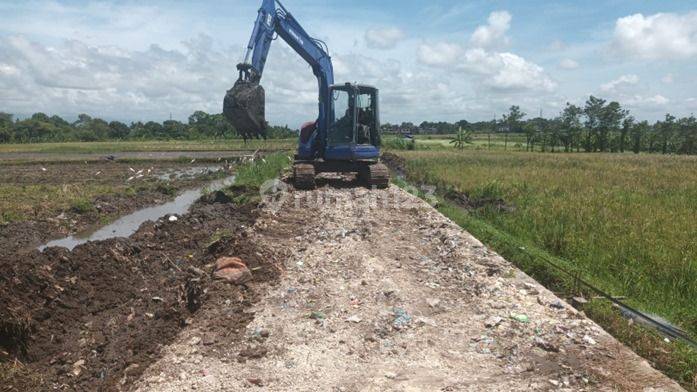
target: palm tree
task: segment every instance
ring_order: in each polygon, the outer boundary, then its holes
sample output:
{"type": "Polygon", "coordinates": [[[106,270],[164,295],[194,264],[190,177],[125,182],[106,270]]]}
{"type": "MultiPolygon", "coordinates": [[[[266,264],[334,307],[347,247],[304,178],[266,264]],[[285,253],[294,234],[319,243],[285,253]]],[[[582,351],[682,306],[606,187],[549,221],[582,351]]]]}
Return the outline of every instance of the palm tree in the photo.
{"type": "Polygon", "coordinates": [[[466,130],[463,130],[462,127],[459,127],[457,132],[454,137],[450,139],[450,144],[454,144],[455,147],[461,150],[468,144],[472,144],[472,140],[473,138],[471,132],[466,130]]]}

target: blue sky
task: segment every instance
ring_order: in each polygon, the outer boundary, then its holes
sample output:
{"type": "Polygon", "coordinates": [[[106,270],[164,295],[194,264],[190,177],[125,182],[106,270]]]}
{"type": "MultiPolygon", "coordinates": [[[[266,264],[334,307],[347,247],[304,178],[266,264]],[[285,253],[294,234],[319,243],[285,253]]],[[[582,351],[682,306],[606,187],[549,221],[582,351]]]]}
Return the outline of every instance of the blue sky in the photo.
{"type": "MultiPolygon", "coordinates": [[[[284,4],[311,34],[328,42],[338,81],[356,81],[376,85],[381,91],[383,121],[482,120],[501,115],[512,103],[531,115],[556,116],[567,102],[582,104],[590,94],[622,102],[639,119],[657,120],[669,111],[682,117],[697,110],[697,3],[685,1],[635,1],[611,0],[590,2],[496,1],[350,1],[286,0],[284,4]]],[[[92,1],[0,0],[0,110],[24,116],[38,110],[71,118],[82,112],[114,120],[162,120],[171,116],[184,121],[194,109],[220,113],[224,92],[235,82],[235,64],[241,59],[259,1],[92,1]]],[[[309,67],[280,40],[273,45],[263,81],[267,94],[267,116],[272,123],[295,125],[316,116],[316,84],[309,67]]]]}

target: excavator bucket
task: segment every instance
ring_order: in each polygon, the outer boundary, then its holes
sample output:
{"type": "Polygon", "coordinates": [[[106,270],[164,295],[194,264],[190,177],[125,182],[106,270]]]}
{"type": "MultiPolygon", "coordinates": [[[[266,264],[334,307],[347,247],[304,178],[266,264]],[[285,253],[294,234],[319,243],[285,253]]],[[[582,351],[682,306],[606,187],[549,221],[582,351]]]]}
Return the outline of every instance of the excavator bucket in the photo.
{"type": "Polygon", "coordinates": [[[265,120],[265,93],[263,88],[258,82],[239,79],[232,88],[228,90],[224,99],[223,112],[224,116],[235,128],[238,134],[242,136],[245,140],[252,138],[266,138],[266,130],[267,124],[265,120]]]}

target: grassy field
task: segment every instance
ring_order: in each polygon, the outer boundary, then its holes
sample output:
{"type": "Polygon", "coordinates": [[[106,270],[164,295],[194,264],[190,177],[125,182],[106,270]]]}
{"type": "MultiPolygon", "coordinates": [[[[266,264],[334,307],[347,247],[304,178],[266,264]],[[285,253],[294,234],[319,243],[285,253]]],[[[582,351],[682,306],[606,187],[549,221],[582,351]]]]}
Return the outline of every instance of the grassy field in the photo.
{"type": "MultiPolygon", "coordinates": [[[[525,136],[520,134],[511,134],[507,136],[503,134],[492,134],[490,135],[477,133],[472,135],[472,142],[464,147],[465,150],[486,150],[521,151],[525,151],[525,136]]],[[[450,141],[455,135],[441,134],[443,135],[415,135],[415,150],[428,150],[448,148],[454,148],[450,141]]],[[[398,142],[402,137],[393,135],[385,135],[383,139],[388,147],[398,142]]]]}
{"type": "Polygon", "coordinates": [[[296,139],[249,140],[246,144],[243,140],[235,139],[230,140],[162,141],[137,141],[83,142],[48,143],[18,144],[0,144],[0,153],[101,153],[167,151],[211,151],[264,150],[290,149],[296,147],[296,139]]]}
{"type": "MultiPolygon", "coordinates": [[[[472,199],[487,200],[502,199],[508,208],[496,208],[497,204],[474,210],[466,210],[446,201],[438,209],[552,289],[568,293],[572,280],[561,282],[558,275],[539,260],[552,258],[557,264],[574,271],[593,284],[616,296],[627,296],[626,302],[644,311],[662,316],[697,337],[697,157],[617,154],[553,154],[468,150],[460,152],[450,149],[437,151],[394,151],[406,160],[407,177],[410,182],[437,185],[440,191],[464,192],[472,199]]],[[[605,303],[591,303],[585,311],[612,333],[668,374],[692,390],[697,389],[697,353],[683,345],[668,345],[659,337],[632,329],[605,303]]]]}
{"type": "Polygon", "coordinates": [[[697,334],[697,239],[697,157],[615,155],[510,153],[473,151],[459,152],[443,151],[405,151],[398,154],[407,159],[409,177],[414,181],[430,183],[464,192],[474,198],[500,198],[516,208],[511,212],[500,212],[492,207],[476,211],[476,215],[504,232],[540,247],[579,266],[593,281],[616,295],[625,295],[646,310],[664,316],[697,334]]]}

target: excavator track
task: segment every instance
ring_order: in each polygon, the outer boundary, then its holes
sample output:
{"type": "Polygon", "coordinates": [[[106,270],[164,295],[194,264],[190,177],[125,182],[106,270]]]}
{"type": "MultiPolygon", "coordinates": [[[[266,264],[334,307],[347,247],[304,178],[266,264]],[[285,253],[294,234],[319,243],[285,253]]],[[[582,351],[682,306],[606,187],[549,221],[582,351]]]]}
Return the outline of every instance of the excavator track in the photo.
{"type": "Polygon", "coordinates": [[[311,164],[299,163],[294,164],[294,184],[296,189],[314,189],[316,185],[315,180],[315,166],[311,164]]]}
{"type": "Polygon", "coordinates": [[[366,185],[370,188],[384,189],[388,187],[389,183],[389,171],[387,167],[383,164],[379,163],[374,163],[376,164],[371,164],[366,167],[361,175],[366,185]]]}

